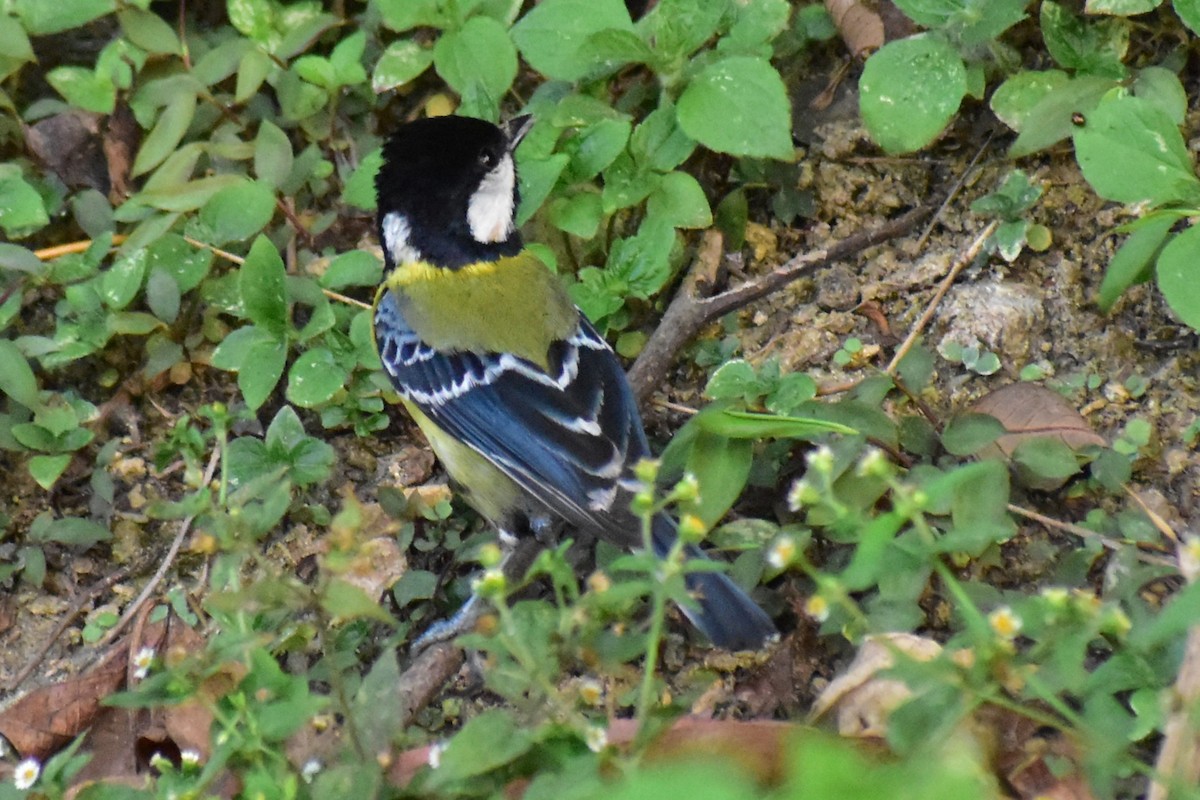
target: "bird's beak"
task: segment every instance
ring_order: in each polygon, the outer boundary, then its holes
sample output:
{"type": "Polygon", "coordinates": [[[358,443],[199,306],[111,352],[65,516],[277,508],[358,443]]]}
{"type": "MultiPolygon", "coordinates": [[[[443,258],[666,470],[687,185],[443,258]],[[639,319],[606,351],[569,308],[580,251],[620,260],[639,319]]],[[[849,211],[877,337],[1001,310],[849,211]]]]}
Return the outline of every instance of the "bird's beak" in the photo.
{"type": "Polygon", "coordinates": [[[520,142],[533,126],[534,122],[532,115],[525,114],[514,117],[503,123],[500,128],[505,132],[509,145],[509,152],[514,151],[520,142]]]}

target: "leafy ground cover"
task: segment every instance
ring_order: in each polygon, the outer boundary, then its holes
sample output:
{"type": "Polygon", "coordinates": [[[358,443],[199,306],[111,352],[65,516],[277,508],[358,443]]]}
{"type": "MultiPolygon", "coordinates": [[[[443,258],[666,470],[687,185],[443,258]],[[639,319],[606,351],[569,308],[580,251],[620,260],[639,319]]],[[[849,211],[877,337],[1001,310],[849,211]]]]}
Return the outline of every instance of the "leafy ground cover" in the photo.
{"type": "Polygon", "coordinates": [[[574,796],[1194,796],[1196,620],[1197,328],[1194,32],[1200,16],[1193,2],[900,2],[879,10],[853,4],[660,0],[635,19],[622,3],[591,0],[384,0],[332,3],[231,0],[226,4],[14,0],[0,10],[0,271],[0,456],[9,485],[0,503],[0,664],[10,701],[0,713],[11,770],[0,797],[81,797],[574,796]],[[525,110],[538,121],[519,151],[524,231],[625,358],[663,458],[644,471],[643,511],[667,505],[729,560],[731,571],[781,623],[783,641],[762,655],[712,653],[669,610],[687,565],[565,543],[537,560],[523,592],[497,578],[491,534],[452,494],[379,373],[366,310],[382,267],[372,248],[372,181],[381,139],[398,120],[448,111],[497,119],[525,110]],[[476,589],[496,610],[464,641],[410,661],[406,644],[476,589]]]}

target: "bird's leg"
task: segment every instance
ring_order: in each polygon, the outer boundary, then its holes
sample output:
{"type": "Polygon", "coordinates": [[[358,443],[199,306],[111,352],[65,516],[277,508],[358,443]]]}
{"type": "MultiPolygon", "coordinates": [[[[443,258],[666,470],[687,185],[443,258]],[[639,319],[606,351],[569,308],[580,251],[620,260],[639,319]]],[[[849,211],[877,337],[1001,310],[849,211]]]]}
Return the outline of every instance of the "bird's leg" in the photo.
{"type": "MultiPolygon", "coordinates": [[[[528,520],[528,535],[519,536],[501,528],[499,532],[499,541],[502,552],[502,558],[498,566],[510,586],[520,581],[543,548],[555,543],[560,525],[548,517],[539,515],[528,520]]],[[[487,606],[474,592],[463,606],[451,618],[436,622],[413,643],[410,653],[415,656],[432,645],[452,639],[473,629],[487,606]]]]}

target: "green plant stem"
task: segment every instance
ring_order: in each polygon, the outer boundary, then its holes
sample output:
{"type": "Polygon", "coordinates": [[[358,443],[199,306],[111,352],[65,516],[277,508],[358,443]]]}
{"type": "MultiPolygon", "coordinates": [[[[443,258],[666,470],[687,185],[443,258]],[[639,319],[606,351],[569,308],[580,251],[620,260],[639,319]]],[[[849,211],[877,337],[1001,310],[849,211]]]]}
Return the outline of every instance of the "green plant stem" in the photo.
{"type": "Polygon", "coordinates": [[[666,597],[661,583],[656,583],[652,596],[652,611],[650,629],[647,635],[647,646],[644,667],[636,713],[637,732],[635,740],[638,746],[643,745],[647,733],[646,722],[651,706],[654,701],[654,687],[657,664],[665,621],[666,597]]]}

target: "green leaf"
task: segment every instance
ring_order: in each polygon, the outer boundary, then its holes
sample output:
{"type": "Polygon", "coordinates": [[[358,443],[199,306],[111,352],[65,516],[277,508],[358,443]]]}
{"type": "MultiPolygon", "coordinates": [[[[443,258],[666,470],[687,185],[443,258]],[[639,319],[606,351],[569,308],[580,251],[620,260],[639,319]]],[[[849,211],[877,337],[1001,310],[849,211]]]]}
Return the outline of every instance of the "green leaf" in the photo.
{"type": "Polygon", "coordinates": [[[603,212],[600,196],[593,192],[581,191],[569,197],[557,198],[549,207],[550,220],[559,229],[584,239],[590,239],[595,235],[603,216],[603,212]]]}
{"type": "Polygon", "coordinates": [[[42,454],[33,456],[29,463],[29,472],[36,482],[45,490],[49,491],[65,470],[72,460],[72,455],[68,454],[48,455],[42,454]]]}
{"type": "Polygon", "coordinates": [[[442,9],[442,3],[437,0],[375,0],[375,4],[380,13],[384,25],[393,31],[402,32],[418,27],[447,28],[450,23],[450,18],[442,9]]]}
{"type": "Polygon", "coordinates": [[[377,61],[372,78],[372,89],[378,94],[407,84],[423,73],[434,62],[433,50],[423,47],[412,39],[391,43],[377,61]]]}
{"type": "Polygon", "coordinates": [[[286,335],[288,317],[285,284],[285,267],[279,254],[272,242],[264,236],[258,236],[239,271],[239,289],[247,318],[279,340],[286,335]]]}
{"type": "Polygon", "coordinates": [[[723,53],[753,55],[771,57],[771,52],[768,43],[787,28],[792,5],[786,0],[756,0],[756,2],[743,4],[734,4],[733,8],[735,19],[727,34],[718,41],[718,51],[723,53]]]}
{"type": "Polygon", "coordinates": [[[1200,0],[1173,0],[1172,4],[1176,13],[1186,26],[1191,30],[1193,34],[1200,34],[1200,0]]]}
{"type": "MultiPolygon", "coordinates": [[[[348,716],[356,731],[355,741],[359,742],[364,752],[375,753],[389,752],[397,721],[403,717],[408,700],[396,688],[400,681],[400,670],[396,653],[390,649],[385,649],[365,677],[354,696],[348,716]]],[[[403,582],[405,578],[411,579],[414,571],[409,569],[397,584],[403,582]]],[[[357,795],[343,795],[352,797],[357,795]]]]}
{"type": "Polygon", "coordinates": [[[339,620],[371,619],[388,624],[394,624],[395,620],[379,605],[378,598],[369,596],[363,589],[340,578],[332,578],[321,597],[321,606],[328,613],[339,620]]]}
{"type": "Polygon", "coordinates": [[[235,88],[235,101],[242,104],[256,95],[274,65],[269,55],[259,48],[251,48],[242,55],[237,67],[237,78],[235,88]]]}
{"type": "Polygon", "coordinates": [[[654,51],[632,30],[610,28],[596,32],[590,35],[580,48],[578,56],[581,61],[585,61],[591,66],[587,69],[586,77],[594,79],[611,75],[628,65],[641,63],[652,64],[655,58],[654,51]]]}
{"type": "Polygon", "coordinates": [[[712,225],[712,213],[706,196],[698,181],[688,173],[674,171],[665,175],[648,199],[647,210],[648,215],[656,216],[676,228],[706,228],[712,225]]]}
{"type": "Polygon", "coordinates": [[[118,310],[124,309],[136,295],[142,284],[147,266],[147,251],[143,249],[117,258],[111,267],[102,274],[100,285],[100,291],[106,305],[111,309],[118,310]]]}
{"type": "Polygon", "coordinates": [[[179,40],[173,28],[161,17],[150,11],[134,8],[125,8],[117,16],[122,28],[130,41],[149,53],[177,55],[181,52],[179,40]]]}
{"type": "Polygon", "coordinates": [[[245,325],[225,336],[212,352],[212,365],[218,369],[226,369],[230,372],[238,372],[242,365],[246,365],[251,348],[263,338],[270,338],[269,334],[251,325],[245,325]]]}
{"type": "Polygon", "coordinates": [[[1107,95],[1074,134],[1076,156],[1085,178],[1101,197],[1125,203],[1148,202],[1156,206],[1172,202],[1200,202],[1200,183],[1194,173],[1190,154],[1178,128],[1166,113],[1148,101],[1117,90],[1107,95]]]}
{"type": "Polygon", "coordinates": [[[694,510],[707,527],[712,527],[724,516],[740,496],[749,476],[753,460],[754,442],[750,439],[732,439],[702,430],[694,438],[686,463],[687,470],[697,478],[700,489],[698,502],[694,510]]]}
{"type": "Polygon", "coordinates": [[[191,123],[196,109],[196,95],[189,93],[184,93],[175,96],[166,106],[154,126],[141,145],[132,168],[132,173],[134,177],[144,174],[160,164],[175,151],[191,123]]]}
{"type": "Polygon", "coordinates": [[[377,286],[382,279],[382,262],[373,254],[363,250],[350,250],[335,257],[319,279],[320,286],[327,289],[338,290],[348,286],[377,286]]]}
{"type": "Polygon", "coordinates": [[[152,271],[161,271],[171,276],[179,288],[179,292],[187,292],[197,287],[207,275],[215,257],[209,249],[195,247],[176,234],[166,234],[158,237],[148,246],[149,262],[152,271]]]}
{"type": "Polygon", "coordinates": [[[959,467],[940,477],[926,482],[923,487],[928,495],[930,505],[935,508],[949,506],[953,526],[942,539],[938,549],[942,551],[961,551],[977,557],[992,545],[1006,541],[1014,535],[1017,529],[1007,511],[1010,494],[1009,472],[1005,464],[997,460],[986,460],[959,467]]]}
{"type": "Polygon", "coordinates": [[[942,443],[946,450],[954,455],[965,456],[973,454],[1007,433],[1003,424],[994,417],[984,414],[971,414],[958,415],[950,420],[942,434],[942,443]]]}
{"type": "Polygon", "coordinates": [[[967,88],[967,70],[957,51],[942,38],[927,33],[886,44],[867,60],[860,82],[860,112],[873,139],[889,153],[906,153],[920,149],[935,140],[958,110],[967,88]]]}
{"type": "Polygon", "coordinates": [[[365,82],[367,77],[361,62],[365,50],[366,40],[366,33],[359,30],[339,42],[333,49],[329,58],[330,63],[334,70],[335,80],[338,87],[354,86],[365,82]]]}
{"type": "Polygon", "coordinates": [[[146,288],[146,302],[154,316],[166,323],[172,324],[177,320],[181,302],[181,291],[179,285],[171,274],[164,270],[152,270],[149,275],[146,288]]]}
{"type": "Polygon", "coordinates": [[[331,399],[338,390],[343,389],[348,380],[349,374],[336,360],[333,354],[327,349],[322,347],[309,350],[296,359],[289,372],[288,384],[286,392],[288,400],[294,404],[303,408],[312,408],[331,399]]]}
{"type": "Polygon", "coordinates": [[[641,298],[648,298],[659,291],[670,277],[669,254],[675,238],[674,230],[661,222],[647,218],[640,227],[636,235],[616,242],[611,248],[606,268],[613,278],[623,283],[629,295],[641,298]]]}
{"type": "Polygon", "coordinates": [[[261,44],[267,44],[274,31],[275,12],[269,0],[227,0],[226,9],[229,21],[238,31],[247,37],[261,44]]]}
{"type": "Polygon", "coordinates": [[[11,7],[21,20],[26,31],[31,35],[40,36],[58,33],[70,29],[80,27],[115,10],[115,0],[71,0],[71,2],[46,2],[46,0],[13,0],[11,7]]]}
{"type": "MultiPolygon", "coordinates": [[[[409,568],[392,588],[392,594],[397,606],[402,609],[414,601],[432,599],[440,583],[440,577],[435,573],[429,571],[409,568]]],[[[398,696],[392,687],[392,694],[398,696]]]]}
{"type": "Polygon", "coordinates": [[[256,177],[277,190],[291,173],[294,157],[291,142],[283,131],[269,120],[265,119],[260,124],[255,143],[254,166],[256,177]]]}
{"type": "Polygon", "coordinates": [[[1009,158],[1017,158],[1047,148],[1072,135],[1075,130],[1074,122],[1081,114],[1085,119],[1098,104],[1101,98],[1117,84],[1112,78],[1089,75],[1080,75],[1050,88],[1046,93],[1024,116],[1019,136],[1009,149],[1009,158]]]}
{"type": "Polygon", "coordinates": [[[465,98],[473,87],[484,94],[490,107],[498,108],[501,99],[515,80],[518,67],[516,50],[504,26],[491,17],[473,17],[460,30],[448,33],[440,38],[434,48],[434,67],[449,86],[465,98]]]}
{"type": "Polygon", "coordinates": [[[705,387],[704,394],[714,400],[743,400],[754,403],[762,393],[762,387],[753,366],[743,359],[733,359],[723,364],[715,371],[705,387]]]}
{"type": "Polygon", "coordinates": [[[992,110],[1000,120],[1017,132],[1022,131],[1026,120],[1035,106],[1052,91],[1066,84],[1069,80],[1068,74],[1060,70],[1048,70],[1044,71],[1022,71],[1005,80],[994,92],[989,103],[992,110]]]}
{"type": "Polygon", "coordinates": [[[116,88],[111,79],[92,70],[73,66],[63,66],[52,70],[46,74],[46,79],[71,105],[84,110],[102,114],[111,114],[115,108],[116,96],[116,88]]]}
{"type": "Polygon", "coordinates": [[[528,63],[541,74],[556,80],[574,81],[582,77],[594,66],[587,58],[583,46],[592,34],[608,29],[632,31],[633,25],[625,6],[620,0],[545,0],[532,8],[511,30],[512,39],[528,63]]]}
{"type": "Polygon", "coordinates": [[[36,411],[42,408],[36,378],[26,358],[12,341],[0,338],[0,390],[17,402],[31,410],[36,411]]]}
{"type": "Polygon", "coordinates": [[[242,179],[235,183],[219,190],[208,200],[200,211],[200,219],[212,233],[213,243],[222,244],[232,241],[241,241],[262,231],[274,215],[276,206],[274,193],[268,185],[262,182],[242,179]]]}
{"type": "Polygon", "coordinates": [[[791,130],[791,112],[784,84],[778,73],[765,59],[735,55],[709,64],[691,80],[678,101],[677,116],[682,130],[689,136],[712,150],[738,156],[764,157],[790,161],[794,158],[791,130]]]}
{"type": "Polygon", "coordinates": [[[1125,78],[1126,70],[1122,62],[1129,46],[1129,26],[1126,20],[1115,17],[1084,20],[1051,0],[1043,0],[1040,11],[1040,26],[1048,50],[1057,63],[1065,68],[1116,79],[1125,78]]]}
{"type": "Polygon", "coordinates": [[[680,127],[674,105],[664,102],[642,120],[637,126],[630,137],[630,153],[638,164],[655,171],[666,172],[674,169],[684,162],[694,151],[696,143],[680,127]]]}
{"type": "Polygon", "coordinates": [[[253,343],[247,352],[245,361],[238,372],[238,384],[248,408],[252,411],[257,410],[270,395],[282,376],[286,361],[286,343],[278,339],[263,336],[253,343]]]}
{"type": "Polygon", "coordinates": [[[1134,94],[1147,100],[1166,114],[1174,124],[1180,125],[1184,123],[1188,102],[1186,92],[1178,76],[1173,72],[1161,67],[1148,67],[1138,71],[1132,85],[1134,94]]]}
{"type": "Polygon", "coordinates": [[[364,156],[355,170],[345,182],[342,199],[344,203],[372,212],[376,206],[375,178],[382,164],[382,148],[377,148],[364,156]]]}
{"type": "Polygon", "coordinates": [[[646,41],[652,41],[656,49],[667,62],[680,61],[691,54],[708,40],[717,30],[728,7],[726,0],[660,0],[638,24],[646,41]]]}
{"type": "MultiPolygon", "coordinates": [[[[23,65],[36,60],[28,36],[19,22],[13,17],[0,13],[0,81],[19,71],[23,65]]],[[[0,92],[0,105],[8,104],[8,97],[0,92]]]]}
{"type": "Polygon", "coordinates": [[[24,237],[40,229],[50,222],[42,197],[34,187],[24,180],[20,168],[13,164],[0,164],[0,226],[8,237],[15,239],[24,237]]]}
{"type": "Polygon", "coordinates": [[[328,93],[322,88],[302,79],[297,70],[291,69],[279,74],[275,86],[276,92],[284,119],[299,122],[318,113],[327,107],[329,100],[328,93]]]}
{"type": "Polygon", "coordinates": [[[1087,0],[1084,11],[1088,14],[1106,14],[1120,16],[1130,16],[1150,12],[1161,4],[1163,0],[1087,0]]]}
{"type": "Polygon", "coordinates": [[[518,225],[524,224],[538,209],[553,189],[569,160],[569,156],[558,152],[543,159],[521,161],[518,172],[520,202],[516,219],[518,225]]]}
{"type": "MultiPolygon", "coordinates": [[[[31,529],[30,539],[41,542],[53,542],[85,549],[97,543],[110,540],[113,536],[107,528],[92,520],[75,517],[64,517],[50,521],[48,525],[38,526],[36,532],[31,529]]],[[[69,462],[70,456],[54,457],[55,458],[66,458],[69,462]]]]}
{"type": "Polygon", "coordinates": [[[1038,436],[1021,440],[1013,451],[1011,460],[1021,468],[1028,471],[1035,479],[1055,481],[1068,478],[1081,470],[1073,450],[1059,438],[1047,436],[1038,436]]]}
{"type": "Polygon", "coordinates": [[[722,436],[739,439],[783,438],[805,440],[831,433],[851,435],[859,432],[855,429],[843,424],[819,419],[751,412],[715,407],[712,412],[703,416],[700,426],[705,431],[722,436]]]}
{"type": "Polygon", "coordinates": [[[533,745],[532,729],[517,724],[510,712],[498,709],[484,711],[466,723],[449,741],[442,754],[438,769],[430,772],[423,787],[425,791],[435,792],[442,787],[451,786],[464,779],[485,774],[495,769],[511,764],[533,745]]]}
{"type": "Polygon", "coordinates": [[[1166,240],[1171,228],[1179,220],[1176,214],[1161,214],[1147,220],[1127,237],[1109,263],[1099,290],[1097,302],[1102,311],[1107,313],[1126,289],[1149,278],[1152,265],[1166,240]]]}
{"type": "Polygon", "coordinates": [[[1200,330],[1200,227],[1193,225],[1172,239],[1163,249],[1157,263],[1157,276],[1159,287],[1171,308],[1180,319],[1195,330],[1200,330]]]}
{"type": "Polygon", "coordinates": [[[564,182],[571,183],[590,180],[607,167],[621,154],[630,138],[631,125],[627,119],[600,119],[587,126],[574,138],[569,140],[561,150],[572,157],[564,182]]]}

